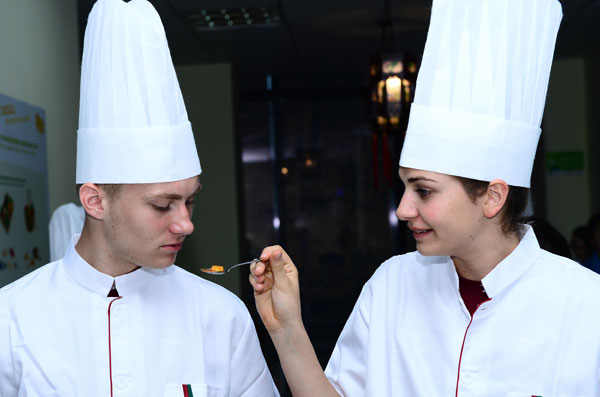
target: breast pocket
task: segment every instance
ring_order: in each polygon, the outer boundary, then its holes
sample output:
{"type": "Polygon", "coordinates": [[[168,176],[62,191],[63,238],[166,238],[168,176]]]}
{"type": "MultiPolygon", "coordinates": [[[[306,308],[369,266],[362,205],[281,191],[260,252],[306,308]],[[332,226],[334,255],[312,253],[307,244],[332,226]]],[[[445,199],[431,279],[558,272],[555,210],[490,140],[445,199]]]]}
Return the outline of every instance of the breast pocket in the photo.
{"type": "Polygon", "coordinates": [[[163,397],[185,397],[183,396],[192,397],[225,397],[224,388],[220,386],[210,385],[203,383],[192,383],[190,384],[165,384],[164,386],[163,397]]]}

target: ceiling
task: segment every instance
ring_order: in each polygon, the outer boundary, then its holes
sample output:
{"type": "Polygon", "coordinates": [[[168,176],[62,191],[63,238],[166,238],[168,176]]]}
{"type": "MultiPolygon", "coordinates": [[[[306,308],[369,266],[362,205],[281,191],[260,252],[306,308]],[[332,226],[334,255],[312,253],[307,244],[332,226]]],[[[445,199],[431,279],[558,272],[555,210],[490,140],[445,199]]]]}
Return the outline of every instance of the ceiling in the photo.
{"type": "MultiPolygon", "coordinates": [[[[150,0],[162,17],[175,64],[229,62],[233,64],[238,75],[264,78],[267,73],[279,76],[336,79],[360,86],[366,82],[368,60],[381,48],[381,31],[376,22],[384,16],[384,0],[218,0],[150,0]],[[248,9],[261,9],[262,6],[278,15],[279,19],[264,25],[257,24],[228,28],[197,30],[195,22],[204,13],[248,9]]],[[[562,0],[564,16],[556,48],[556,57],[577,57],[600,52],[600,0],[562,0]]],[[[416,53],[421,52],[424,45],[430,14],[431,0],[390,0],[394,34],[398,49],[416,53]]],[[[79,19],[82,33],[94,0],[79,0],[79,19]]]]}

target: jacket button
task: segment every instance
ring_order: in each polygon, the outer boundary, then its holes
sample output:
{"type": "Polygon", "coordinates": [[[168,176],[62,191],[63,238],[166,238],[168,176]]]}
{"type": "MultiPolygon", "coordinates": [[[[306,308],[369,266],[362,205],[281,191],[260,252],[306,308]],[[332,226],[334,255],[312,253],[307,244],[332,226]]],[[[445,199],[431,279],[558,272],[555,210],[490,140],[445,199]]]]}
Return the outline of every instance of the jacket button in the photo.
{"type": "Polygon", "coordinates": [[[127,313],[127,307],[124,305],[120,305],[115,308],[115,315],[119,317],[124,317],[127,313]]]}
{"type": "Polygon", "coordinates": [[[130,382],[130,381],[129,377],[125,376],[118,376],[116,380],[116,387],[119,389],[123,389],[127,388],[130,382]]]}
{"type": "Polygon", "coordinates": [[[467,385],[473,384],[476,380],[477,376],[473,372],[467,371],[461,371],[460,380],[463,383],[467,385]]]}

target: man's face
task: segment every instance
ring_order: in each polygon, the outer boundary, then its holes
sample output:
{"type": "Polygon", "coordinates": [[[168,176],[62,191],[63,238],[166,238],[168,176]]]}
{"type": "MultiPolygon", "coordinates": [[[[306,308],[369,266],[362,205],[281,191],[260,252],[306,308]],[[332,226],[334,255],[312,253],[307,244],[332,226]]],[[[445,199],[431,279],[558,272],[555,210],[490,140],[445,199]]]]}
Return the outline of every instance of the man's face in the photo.
{"type": "Polygon", "coordinates": [[[154,268],[164,268],[173,264],[177,253],[181,248],[186,235],[191,234],[194,229],[191,219],[195,195],[200,188],[199,178],[196,176],[191,178],[174,182],[147,184],[124,184],[115,197],[107,199],[103,228],[104,238],[108,245],[108,254],[112,263],[126,271],[132,270],[139,266],[154,268]]]}

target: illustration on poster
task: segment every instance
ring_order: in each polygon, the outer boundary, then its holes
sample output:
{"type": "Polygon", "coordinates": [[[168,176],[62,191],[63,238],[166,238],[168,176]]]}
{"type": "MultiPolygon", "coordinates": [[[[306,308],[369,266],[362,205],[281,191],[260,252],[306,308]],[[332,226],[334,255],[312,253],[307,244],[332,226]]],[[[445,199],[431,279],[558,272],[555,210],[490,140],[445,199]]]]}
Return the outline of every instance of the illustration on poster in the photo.
{"type": "Polygon", "coordinates": [[[11,196],[6,192],[2,206],[0,208],[0,220],[5,231],[9,233],[10,226],[14,209],[14,202],[11,196]]]}
{"type": "Polygon", "coordinates": [[[24,207],[24,213],[26,230],[29,232],[33,232],[35,227],[35,211],[32,199],[31,198],[31,192],[27,189],[27,201],[24,207]]]}

